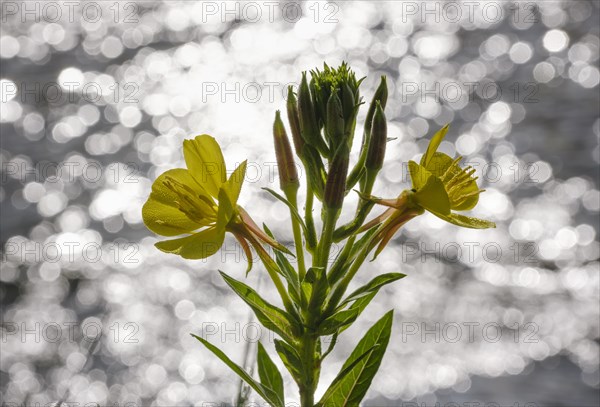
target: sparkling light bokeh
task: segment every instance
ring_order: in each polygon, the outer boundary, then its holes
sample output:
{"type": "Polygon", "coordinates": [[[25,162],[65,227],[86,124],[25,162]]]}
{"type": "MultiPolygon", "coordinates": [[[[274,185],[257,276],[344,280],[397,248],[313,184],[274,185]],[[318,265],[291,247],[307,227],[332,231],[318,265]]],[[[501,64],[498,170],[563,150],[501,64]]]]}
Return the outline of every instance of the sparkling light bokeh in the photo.
{"type": "MultiPolygon", "coordinates": [[[[391,96],[386,110],[391,138],[387,161],[374,191],[379,196],[394,196],[409,185],[405,163],[420,156],[434,131],[451,121],[451,131],[439,150],[464,157],[477,171],[485,191],[473,215],[496,221],[499,228],[480,232],[453,227],[428,214],[411,221],[385,252],[358,275],[356,284],[367,281],[376,273],[401,271],[409,276],[383,291],[354,326],[343,335],[322,376],[324,385],[334,378],[359,334],[390,308],[396,309],[394,335],[385,360],[367,397],[371,405],[397,405],[399,400],[433,402],[449,398],[483,399],[472,384],[478,377],[520,376],[525,383],[536,366],[563,361],[553,368],[555,378],[566,377],[585,390],[579,405],[596,405],[600,377],[599,188],[599,3],[595,1],[538,1],[533,11],[518,2],[476,2],[472,17],[441,8],[439,21],[422,13],[423,2],[410,2],[418,9],[414,13],[401,2],[276,3],[271,16],[263,3],[242,2],[229,4],[230,14],[209,13],[204,1],[133,2],[131,8],[110,9],[111,3],[96,3],[102,11],[97,22],[92,17],[54,20],[3,14],[0,30],[1,236],[3,251],[0,294],[2,305],[0,388],[5,403],[48,403],[62,399],[82,403],[170,406],[232,401],[239,383],[234,374],[188,335],[218,327],[217,335],[206,336],[241,364],[246,335],[250,335],[249,310],[219,279],[217,268],[242,279],[246,264],[232,239],[219,254],[206,261],[186,261],[155,250],[156,237],[144,228],[140,210],[158,173],[182,165],[181,140],[204,132],[215,136],[222,146],[229,169],[248,158],[248,177],[239,201],[259,222],[266,222],[281,240],[291,242],[285,207],[260,189],[278,183],[270,132],[275,109],[285,110],[285,86],[297,83],[301,71],[346,60],[364,81],[360,91],[368,102],[382,74],[387,75],[391,96]],[[76,328],[73,340],[67,336],[69,326],[99,328],[103,335],[94,353],[76,328]],[[498,342],[480,337],[485,324],[503,327],[498,342]],[[423,324],[435,331],[436,322],[445,336],[437,342],[433,333],[421,339],[423,324]],[[478,334],[470,341],[465,323],[479,323],[478,334]],[[451,341],[457,325],[464,331],[459,340],[451,341]],[[565,364],[569,359],[577,367],[574,378],[565,364]],[[406,334],[416,326],[419,334],[406,334]]],[[[247,277],[270,300],[277,298],[259,266],[247,277]]],[[[520,400],[525,395],[498,390],[483,401],[520,400]]],[[[549,392],[530,402],[554,402],[549,392]]],[[[569,401],[570,386],[556,389],[569,401]]],[[[295,387],[287,377],[287,394],[295,387]]]]}

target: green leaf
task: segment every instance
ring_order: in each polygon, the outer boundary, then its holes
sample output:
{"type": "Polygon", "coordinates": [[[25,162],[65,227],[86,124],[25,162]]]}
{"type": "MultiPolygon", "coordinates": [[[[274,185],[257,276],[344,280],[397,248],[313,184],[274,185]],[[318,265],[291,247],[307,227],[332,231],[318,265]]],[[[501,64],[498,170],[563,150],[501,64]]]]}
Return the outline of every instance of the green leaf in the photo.
{"type": "MultiPolygon", "coordinates": [[[[291,287],[290,294],[292,296],[298,301],[295,302],[299,303],[300,293],[300,285],[297,273],[285,255],[278,250],[275,251],[276,262],[278,266],[277,272],[283,276],[291,287]]],[[[274,236],[270,229],[263,223],[263,227],[268,236],[274,239],[274,236]]]]}
{"type": "Polygon", "coordinates": [[[310,294],[305,297],[310,299],[308,306],[308,312],[317,314],[324,303],[328,292],[329,287],[326,274],[325,269],[321,267],[311,267],[307,272],[303,283],[303,287],[307,288],[305,291],[310,291],[310,294]],[[310,286],[310,290],[307,289],[309,284],[310,286]]]}
{"type": "Polygon", "coordinates": [[[257,359],[258,372],[260,379],[262,385],[273,390],[282,401],[285,401],[284,392],[283,379],[277,367],[273,362],[260,342],[258,342],[257,359]]]}
{"type": "Polygon", "coordinates": [[[373,292],[378,292],[379,289],[384,286],[400,279],[407,275],[400,273],[388,273],[376,277],[370,281],[370,282],[354,291],[340,304],[339,308],[343,307],[350,302],[356,300],[365,296],[373,292]]]}
{"type": "Polygon", "coordinates": [[[336,258],[328,274],[328,279],[331,285],[333,285],[341,279],[346,271],[364,246],[370,242],[372,236],[377,232],[377,228],[372,228],[363,235],[358,241],[354,243],[352,238],[348,240],[345,245],[336,258]]]}
{"type": "Polygon", "coordinates": [[[303,230],[305,235],[308,235],[308,231],[303,219],[294,206],[284,197],[273,190],[266,187],[262,189],[267,191],[277,199],[287,205],[290,210],[291,215],[298,221],[301,226],[303,230]]]}
{"type": "Polygon", "coordinates": [[[367,232],[355,243],[351,249],[350,253],[349,258],[346,264],[348,267],[351,263],[365,246],[370,243],[373,235],[377,232],[377,228],[372,228],[367,232]]]}
{"type": "Polygon", "coordinates": [[[253,379],[247,372],[234,362],[218,348],[199,336],[192,334],[190,335],[195,338],[220,359],[253,389],[266,401],[276,407],[284,407],[284,401],[271,389],[253,379]]]}
{"type": "Polygon", "coordinates": [[[347,367],[342,369],[338,374],[328,389],[328,391],[324,394],[322,399],[314,407],[354,407],[359,405],[357,404],[351,404],[342,396],[334,394],[340,387],[344,385],[344,380],[356,374],[355,369],[360,369],[360,363],[367,358],[374,352],[376,345],[362,354],[347,367]],[[324,400],[330,391],[334,395],[328,397],[328,400],[324,400]]]}
{"type": "MultiPolygon", "coordinates": [[[[356,309],[358,314],[357,317],[361,314],[375,296],[376,296],[377,292],[372,292],[354,301],[350,307],[350,309],[356,309]]],[[[342,332],[351,326],[351,323],[341,327],[338,334],[342,332]]]]}
{"type": "Polygon", "coordinates": [[[302,365],[300,357],[296,351],[292,346],[285,342],[277,339],[275,339],[274,342],[276,350],[278,354],[284,365],[290,373],[296,382],[299,383],[301,379],[301,371],[300,369],[302,365]]]}
{"type": "Polygon", "coordinates": [[[341,327],[348,325],[355,321],[360,313],[360,310],[356,308],[350,308],[350,309],[339,311],[334,314],[323,321],[319,326],[319,334],[324,336],[327,335],[332,335],[338,332],[341,327]]]}
{"type": "Polygon", "coordinates": [[[381,363],[390,339],[393,319],[393,311],[389,311],[369,329],[342,367],[341,371],[320,400],[317,406],[338,407],[344,407],[357,406],[364,397],[381,363]]]}
{"type": "Polygon", "coordinates": [[[260,323],[266,328],[271,330],[279,335],[288,342],[294,342],[294,338],[299,329],[292,324],[292,318],[283,310],[265,301],[255,290],[220,271],[220,273],[226,282],[234,291],[241,298],[251,307],[260,323]]]}

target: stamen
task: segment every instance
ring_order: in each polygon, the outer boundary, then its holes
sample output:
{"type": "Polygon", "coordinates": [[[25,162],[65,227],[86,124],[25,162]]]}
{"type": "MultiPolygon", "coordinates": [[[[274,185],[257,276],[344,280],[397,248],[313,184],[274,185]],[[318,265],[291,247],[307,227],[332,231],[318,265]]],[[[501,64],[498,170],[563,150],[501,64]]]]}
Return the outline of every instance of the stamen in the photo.
{"type": "Polygon", "coordinates": [[[452,178],[452,176],[451,172],[458,164],[462,159],[463,158],[462,156],[458,156],[455,160],[453,160],[449,167],[448,167],[444,173],[441,178],[443,183],[445,183],[452,178]]]}
{"type": "Polygon", "coordinates": [[[459,191],[472,182],[474,182],[479,178],[477,177],[475,178],[470,178],[466,179],[455,185],[451,187],[448,193],[451,193],[455,191],[459,191]]]}
{"type": "Polygon", "coordinates": [[[465,168],[448,182],[446,186],[446,188],[450,188],[454,185],[470,178],[477,171],[474,169],[470,166],[469,166],[465,168]]]}
{"type": "Polygon", "coordinates": [[[481,193],[485,191],[486,190],[477,190],[461,196],[457,197],[457,199],[452,201],[453,206],[457,206],[463,203],[466,199],[480,194],[481,193]]]}

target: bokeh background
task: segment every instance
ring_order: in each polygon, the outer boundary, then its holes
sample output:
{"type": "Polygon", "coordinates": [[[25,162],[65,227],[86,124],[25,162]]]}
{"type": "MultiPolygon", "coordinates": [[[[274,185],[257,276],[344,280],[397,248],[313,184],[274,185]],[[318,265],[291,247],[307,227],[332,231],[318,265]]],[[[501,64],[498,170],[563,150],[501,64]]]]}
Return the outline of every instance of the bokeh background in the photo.
{"type": "MultiPolygon", "coordinates": [[[[451,401],[548,406],[597,406],[599,402],[599,224],[599,3],[595,1],[501,1],[239,2],[2,2],[0,31],[1,229],[2,259],[0,298],[2,306],[0,373],[1,401],[7,405],[57,402],[173,406],[234,401],[240,382],[224,365],[189,336],[189,331],[202,334],[242,364],[258,333],[246,307],[224,285],[215,271],[220,268],[241,279],[246,265],[235,242],[228,240],[221,253],[206,261],[185,261],[154,249],[155,237],[143,227],[140,211],[154,178],[167,169],[182,166],[181,140],[204,132],[215,136],[223,147],[229,170],[246,158],[251,164],[240,202],[258,222],[266,222],[282,241],[291,241],[286,209],[260,189],[277,183],[270,129],[276,108],[285,110],[284,89],[299,81],[301,71],[346,60],[360,77],[368,76],[360,89],[368,102],[381,74],[387,74],[391,97],[386,110],[391,136],[386,164],[374,191],[381,196],[394,196],[407,186],[405,162],[423,153],[430,135],[445,123],[453,123],[441,150],[475,164],[485,192],[474,214],[497,222],[496,230],[477,231],[455,228],[427,214],[410,222],[382,255],[359,274],[359,283],[377,273],[401,271],[409,276],[382,291],[352,329],[343,335],[322,374],[323,388],[334,377],[361,332],[390,308],[396,309],[393,339],[365,402],[366,406],[397,406],[410,401],[432,405],[451,401]]],[[[247,279],[267,297],[276,300],[263,271],[257,266],[247,279]]],[[[263,342],[272,350],[272,339],[263,331],[263,342]]],[[[287,376],[287,395],[295,388],[287,376]]]]}

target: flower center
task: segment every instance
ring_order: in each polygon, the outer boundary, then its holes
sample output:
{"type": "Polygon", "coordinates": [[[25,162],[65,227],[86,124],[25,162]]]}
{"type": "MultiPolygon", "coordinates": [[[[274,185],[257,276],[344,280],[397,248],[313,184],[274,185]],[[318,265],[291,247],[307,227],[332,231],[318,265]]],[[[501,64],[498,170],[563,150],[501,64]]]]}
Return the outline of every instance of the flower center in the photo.
{"type": "Polygon", "coordinates": [[[199,194],[186,184],[182,183],[171,177],[167,176],[163,182],[164,185],[170,190],[177,195],[177,199],[174,202],[177,206],[179,210],[183,212],[189,219],[197,223],[205,224],[207,220],[216,221],[217,207],[212,199],[206,196],[199,194]]]}
{"type": "Polygon", "coordinates": [[[476,180],[479,178],[473,176],[476,171],[472,166],[468,166],[462,170],[458,165],[458,162],[463,158],[458,156],[447,169],[441,178],[449,198],[451,207],[455,207],[465,202],[468,198],[479,195],[483,191],[477,187],[476,180]]]}

